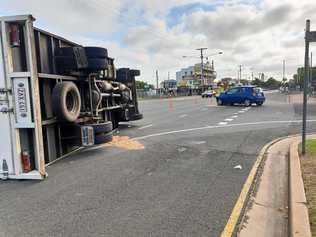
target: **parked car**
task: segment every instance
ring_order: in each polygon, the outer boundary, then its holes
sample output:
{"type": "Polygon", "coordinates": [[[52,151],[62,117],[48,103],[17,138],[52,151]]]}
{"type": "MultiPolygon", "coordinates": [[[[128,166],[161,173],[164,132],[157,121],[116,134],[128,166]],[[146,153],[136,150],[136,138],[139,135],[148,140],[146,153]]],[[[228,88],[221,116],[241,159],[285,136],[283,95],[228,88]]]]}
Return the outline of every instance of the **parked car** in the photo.
{"type": "Polygon", "coordinates": [[[235,87],[230,89],[225,92],[220,94],[216,99],[217,99],[217,104],[220,105],[226,105],[243,104],[246,106],[250,106],[253,104],[260,106],[264,103],[265,99],[265,97],[263,91],[259,88],[252,86],[241,86],[239,87],[235,87]]]}
{"type": "Polygon", "coordinates": [[[210,98],[216,94],[217,93],[213,90],[209,90],[205,91],[201,94],[202,98],[210,98]]]}

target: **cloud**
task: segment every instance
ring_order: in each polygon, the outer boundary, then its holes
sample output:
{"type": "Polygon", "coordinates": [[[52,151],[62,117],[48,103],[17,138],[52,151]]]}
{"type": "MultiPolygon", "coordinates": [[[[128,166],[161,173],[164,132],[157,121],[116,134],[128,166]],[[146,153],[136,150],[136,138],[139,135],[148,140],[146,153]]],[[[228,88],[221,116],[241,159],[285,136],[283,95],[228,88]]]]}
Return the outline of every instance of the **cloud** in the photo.
{"type": "Polygon", "coordinates": [[[304,28],[306,19],[310,18],[312,22],[312,29],[316,29],[316,2],[309,0],[286,0],[282,1],[268,0],[253,0],[249,1],[233,0],[224,1],[220,0],[95,0],[57,0],[53,1],[33,0],[1,0],[0,12],[10,15],[15,14],[32,14],[37,18],[36,25],[47,30],[84,45],[97,45],[108,48],[110,56],[113,56],[118,67],[134,67],[142,70],[141,79],[155,84],[154,72],[157,68],[160,72],[161,80],[167,78],[168,72],[175,78],[175,72],[181,68],[197,63],[199,59],[190,58],[184,59],[183,55],[199,56],[198,47],[208,47],[207,55],[223,50],[223,55],[209,57],[215,60],[215,64],[218,71],[218,77],[235,76],[239,64],[243,65],[245,74],[263,72],[268,75],[281,78],[283,58],[287,61],[287,76],[291,77],[297,66],[302,64],[304,53],[304,28]]]}

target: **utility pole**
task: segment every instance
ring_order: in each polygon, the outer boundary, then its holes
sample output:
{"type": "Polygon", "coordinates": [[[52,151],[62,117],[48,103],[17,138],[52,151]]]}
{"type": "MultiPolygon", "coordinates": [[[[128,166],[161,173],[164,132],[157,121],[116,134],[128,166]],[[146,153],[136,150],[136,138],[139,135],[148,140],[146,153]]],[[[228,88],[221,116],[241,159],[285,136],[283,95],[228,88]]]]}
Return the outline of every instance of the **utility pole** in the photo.
{"type": "MultiPolygon", "coordinates": [[[[310,62],[310,69],[309,84],[309,88],[311,88],[312,82],[312,69],[313,71],[312,61],[313,55],[311,51],[310,62]]],[[[311,94],[311,91],[310,92],[311,94]]]]}
{"type": "Polygon", "coordinates": [[[252,73],[251,71],[251,76],[253,82],[254,76],[253,71],[252,73]]]}
{"type": "Polygon", "coordinates": [[[286,80],[285,79],[285,60],[283,60],[283,74],[282,81],[286,80]]]}
{"type": "Polygon", "coordinates": [[[156,85],[157,95],[158,93],[159,87],[159,83],[158,70],[156,70],[156,85]]]}
{"type": "Polygon", "coordinates": [[[203,67],[203,60],[204,58],[203,51],[207,49],[208,48],[199,48],[195,50],[201,51],[200,52],[201,66],[201,81],[203,86],[204,86],[204,82],[203,67]]]}
{"type": "Polygon", "coordinates": [[[304,73],[304,85],[303,104],[303,108],[302,135],[302,154],[304,155],[306,152],[306,128],[307,110],[307,91],[308,87],[309,75],[310,74],[308,69],[309,65],[309,42],[308,38],[310,31],[310,20],[308,20],[306,21],[305,40],[305,54],[304,73]]]}
{"type": "Polygon", "coordinates": [[[240,80],[242,79],[242,65],[239,65],[239,72],[240,76],[239,79],[239,83],[237,84],[240,84],[240,80]]]}

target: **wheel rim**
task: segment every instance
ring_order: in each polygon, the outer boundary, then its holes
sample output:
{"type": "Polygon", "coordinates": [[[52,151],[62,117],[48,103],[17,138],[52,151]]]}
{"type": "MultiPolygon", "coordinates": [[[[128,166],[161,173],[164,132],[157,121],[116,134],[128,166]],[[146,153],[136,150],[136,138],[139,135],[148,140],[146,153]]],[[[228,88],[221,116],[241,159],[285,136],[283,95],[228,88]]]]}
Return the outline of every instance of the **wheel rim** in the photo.
{"type": "Polygon", "coordinates": [[[245,106],[250,106],[250,101],[249,100],[245,100],[245,106]]]}
{"type": "Polygon", "coordinates": [[[71,91],[66,95],[66,106],[67,110],[71,113],[75,113],[76,112],[77,104],[78,104],[76,99],[76,95],[75,92],[71,91]]]}
{"type": "Polygon", "coordinates": [[[218,99],[218,104],[221,105],[222,105],[222,103],[221,99],[218,99]]]}

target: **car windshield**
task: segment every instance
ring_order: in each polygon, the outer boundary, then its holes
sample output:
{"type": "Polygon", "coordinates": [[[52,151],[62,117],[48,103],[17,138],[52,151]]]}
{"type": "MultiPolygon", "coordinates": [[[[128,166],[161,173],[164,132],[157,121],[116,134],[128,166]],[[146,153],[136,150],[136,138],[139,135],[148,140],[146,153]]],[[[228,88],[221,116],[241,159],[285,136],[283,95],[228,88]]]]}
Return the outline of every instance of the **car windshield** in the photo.
{"type": "Polygon", "coordinates": [[[262,93],[263,91],[263,89],[261,88],[256,87],[258,88],[254,88],[254,91],[257,93],[262,93]]]}
{"type": "Polygon", "coordinates": [[[48,0],[0,0],[0,237],[178,237],[235,237],[316,236],[316,0],[48,0]]]}

